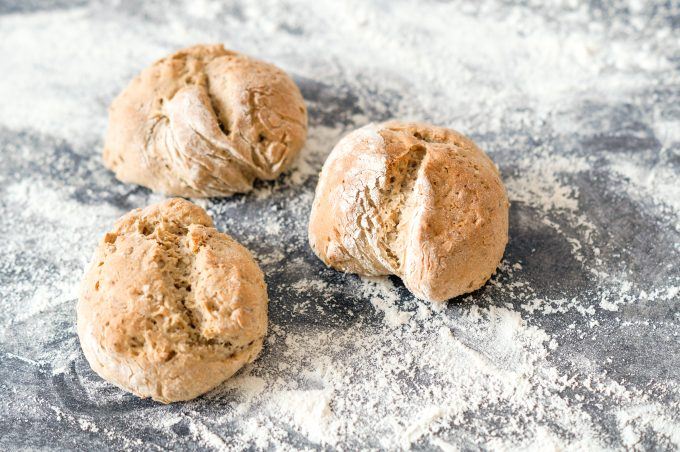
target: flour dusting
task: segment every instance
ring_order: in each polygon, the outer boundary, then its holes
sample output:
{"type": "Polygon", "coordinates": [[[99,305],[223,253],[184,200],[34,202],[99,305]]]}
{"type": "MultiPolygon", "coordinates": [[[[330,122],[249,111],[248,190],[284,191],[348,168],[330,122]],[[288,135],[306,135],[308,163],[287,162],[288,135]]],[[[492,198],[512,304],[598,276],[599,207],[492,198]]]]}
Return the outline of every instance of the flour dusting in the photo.
{"type": "Polygon", "coordinates": [[[5,238],[0,254],[0,369],[6,396],[0,404],[0,419],[14,428],[0,437],[2,448],[280,449],[601,450],[680,449],[680,272],[680,158],[680,46],[674,8],[663,2],[567,2],[511,5],[504,2],[311,2],[307,0],[226,3],[203,0],[111,6],[97,2],[62,2],[42,9],[29,1],[21,12],[0,4],[1,99],[0,118],[0,226],[5,238]],[[290,173],[271,183],[258,183],[253,194],[200,201],[218,225],[250,249],[264,270],[270,296],[270,329],[262,356],[216,390],[195,401],[167,406],[139,400],[107,383],[91,371],[80,350],[74,327],[79,280],[99,238],[125,211],[159,201],[164,197],[118,181],[101,165],[100,156],[108,103],[142,67],[170,52],[197,42],[217,42],[279,65],[295,78],[309,106],[309,139],[290,173]],[[422,120],[454,128],[471,136],[497,163],[511,200],[510,241],[500,268],[483,289],[441,305],[414,299],[397,278],[361,278],[325,268],[308,247],[306,229],[318,173],[333,145],[352,129],[391,118],[422,120]]]}

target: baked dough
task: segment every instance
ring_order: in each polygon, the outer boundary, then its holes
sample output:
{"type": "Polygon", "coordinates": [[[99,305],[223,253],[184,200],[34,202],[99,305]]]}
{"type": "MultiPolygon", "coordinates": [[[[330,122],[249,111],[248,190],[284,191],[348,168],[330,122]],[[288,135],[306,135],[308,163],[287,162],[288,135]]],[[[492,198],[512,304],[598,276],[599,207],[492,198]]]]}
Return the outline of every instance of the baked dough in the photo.
{"type": "Polygon", "coordinates": [[[508,238],[508,199],[498,171],[492,161],[468,138],[455,131],[422,123],[387,122],[383,124],[366,126],[351,133],[339,142],[326,160],[319,178],[309,224],[309,240],[314,251],[324,263],[339,270],[364,275],[398,275],[411,292],[419,298],[432,301],[443,301],[480,288],[494,273],[502,257],[508,238]]]}
{"type": "Polygon", "coordinates": [[[77,309],[77,329],[83,351],[92,368],[105,379],[141,397],[149,397],[165,403],[195,398],[222,383],[245,364],[253,361],[261,350],[267,327],[267,292],[262,272],[247,249],[213,227],[211,219],[203,209],[183,199],[172,199],[143,209],[135,209],[118,220],[112,231],[105,234],[84,277],[77,309]]]}
{"type": "Polygon", "coordinates": [[[287,168],[303,146],[307,131],[307,111],[299,89],[286,73],[272,65],[226,49],[221,45],[198,45],[177,52],[156,62],[137,76],[113,102],[109,112],[109,123],[103,154],[104,163],[123,182],[135,183],[166,194],[191,197],[225,196],[250,190],[255,179],[273,180],[287,168]]]}

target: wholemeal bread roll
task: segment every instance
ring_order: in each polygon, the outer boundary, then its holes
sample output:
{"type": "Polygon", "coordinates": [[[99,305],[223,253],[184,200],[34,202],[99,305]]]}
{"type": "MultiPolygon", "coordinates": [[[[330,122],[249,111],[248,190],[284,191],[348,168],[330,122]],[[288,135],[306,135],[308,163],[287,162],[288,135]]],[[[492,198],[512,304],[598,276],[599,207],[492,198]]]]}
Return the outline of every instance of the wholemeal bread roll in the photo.
{"type": "Polygon", "coordinates": [[[92,263],[83,280],[77,310],[77,329],[83,351],[92,368],[105,379],[141,397],[149,397],[165,403],[195,398],[217,386],[243,366],[256,358],[261,349],[267,326],[267,294],[262,272],[247,249],[214,228],[210,218],[203,209],[183,199],[172,199],[162,203],[131,211],[116,222],[114,228],[104,236],[97,249],[92,263]]]}
{"type": "Polygon", "coordinates": [[[286,73],[272,65],[226,49],[221,45],[198,45],[177,52],[156,62],[137,76],[113,102],[109,112],[109,123],[103,155],[105,165],[114,171],[121,181],[139,184],[166,194],[191,197],[223,196],[249,191],[255,179],[273,180],[289,166],[304,144],[307,130],[307,111],[299,89],[286,73]]]}
{"type": "Polygon", "coordinates": [[[443,301],[480,288],[492,275],[500,262],[508,239],[508,199],[497,169],[491,160],[468,138],[452,130],[420,123],[388,122],[380,125],[369,125],[351,133],[339,142],[326,160],[320,175],[309,223],[309,240],[314,251],[324,263],[339,270],[364,275],[398,275],[411,292],[419,298],[432,301],[443,301]]]}

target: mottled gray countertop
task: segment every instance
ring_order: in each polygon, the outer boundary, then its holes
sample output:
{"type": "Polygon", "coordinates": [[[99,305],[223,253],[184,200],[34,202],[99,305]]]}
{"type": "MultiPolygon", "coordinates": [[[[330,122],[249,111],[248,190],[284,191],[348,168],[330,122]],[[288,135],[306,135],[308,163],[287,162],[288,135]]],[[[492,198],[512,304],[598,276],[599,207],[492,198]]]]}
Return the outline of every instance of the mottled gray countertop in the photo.
{"type": "Polygon", "coordinates": [[[0,449],[384,449],[455,450],[500,449],[620,449],[677,450],[680,446],[680,5],[674,1],[455,2],[353,1],[113,2],[78,0],[32,1],[0,0],[0,372],[0,449]],[[126,211],[163,199],[143,188],[120,183],[102,166],[100,156],[108,103],[140,69],[172,50],[200,42],[217,42],[277,64],[294,76],[310,108],[309,140],[294,170],[273,183],[261,183],[248,195],[202,201],[219,226],[252,250],[265,272],[270,294],[270,333],[262,356],[217,390],[192,402],[167,405],[138,399],[99,379],[84,360],[74,329],[78,282],[97,242],[114,220],[126,211]],[[498,164],[511,199],[510,238],[503,264],[490,283],[475,293],[436,307],[412,298],[397,279],[365,280],[324,268],[307,246],[306,223],[320,166],[337,139],[357,126],[394,117],[421,120],[451,127],[471,136],[498,164]]]}

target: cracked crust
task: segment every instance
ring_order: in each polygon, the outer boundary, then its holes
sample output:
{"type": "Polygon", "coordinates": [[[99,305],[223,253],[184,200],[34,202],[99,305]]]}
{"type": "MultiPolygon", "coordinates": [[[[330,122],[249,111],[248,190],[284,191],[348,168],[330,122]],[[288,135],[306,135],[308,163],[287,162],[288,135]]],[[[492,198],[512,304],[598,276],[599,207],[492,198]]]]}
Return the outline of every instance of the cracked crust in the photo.
{"type": "Polygon", "coordinates": [[[404,123],[393,121],[377,125],[370,125],[350,133],[337,144],[323,166],[317,187],[309,224],[309,240],[314,251],[325,264],[342,271],[364,275],[398,275],[414,296],[431,301],[443,301],[482,287],[495,271],[502,257],[508,238],[508,199],[497,169],[491,160],[468,138],[452,130],[420,123],[404,123]]]}
{"type": "Polygon", "coordinates": [[[226,49],[221,45],[198,45],[177,52],[156,62],[137,76],[113,102],[109,110],[109,124],[103,154],[104,163],[123,182],[136,183],[166,194],[191,197],[225,196],[250,190],[255,179],[272,180],[286,170],[303,146],[307,131],[307,111],[299,89],[286,73],[272,65],[226,49]]]}
{"type": "Polygon", "coordinates": [[[77,310],[78,333],[85,356],[94,370],[104,378],[141,397],[150,397],[164,403],[195,398],[222,383],[245,364],[254,360],[261,349],[267,326],[267,294],[262,272],[248,251],[226,234],[218,232],[203,209],[183,199],[172,199],[162,203],[131,211],[116,222],[114,228],[104,236],[95,253],[94,259],[83,280],[77,310]]]}

